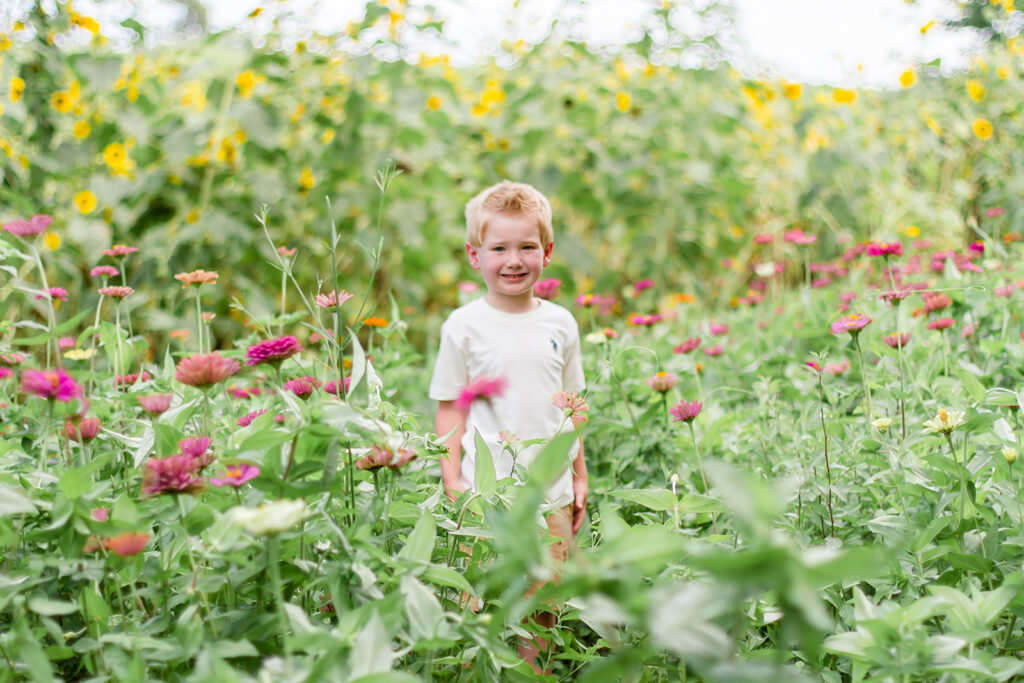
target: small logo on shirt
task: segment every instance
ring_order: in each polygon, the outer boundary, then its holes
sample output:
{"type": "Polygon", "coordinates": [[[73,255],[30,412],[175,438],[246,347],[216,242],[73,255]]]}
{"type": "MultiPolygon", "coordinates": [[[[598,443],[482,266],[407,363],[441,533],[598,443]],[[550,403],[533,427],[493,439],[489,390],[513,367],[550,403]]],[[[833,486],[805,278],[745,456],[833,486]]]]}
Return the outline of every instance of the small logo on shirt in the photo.
{"type": "Polygon", "coordinates": [[[558,345],[554,338],[550,337],[549,338],[549,343],[551,344],[552,348],[555,352],[558,352],[558,345]]]}

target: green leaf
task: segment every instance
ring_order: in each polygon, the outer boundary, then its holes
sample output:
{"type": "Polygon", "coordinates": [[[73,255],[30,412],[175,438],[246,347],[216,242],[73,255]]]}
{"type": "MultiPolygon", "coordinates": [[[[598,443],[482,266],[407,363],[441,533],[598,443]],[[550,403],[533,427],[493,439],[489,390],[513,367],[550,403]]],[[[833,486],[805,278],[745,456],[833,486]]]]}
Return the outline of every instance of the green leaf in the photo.
{"type": "Polygon", "coordinates": [[[399,557],[416,561],[429,563],[433,552],[436,528],[433,516],[428,510],[421,514],[407,540],[406,544],[399,553],[399,557]]]}
{"type": "Polygon", "coordinates": [[[0,517],[18,514],[33,513],[37,511],[36,507],[31,501],[16,490],[0,483],[0,517]]]}
{"type": "Polygon", "coordinates": [[[77,499],[92,489],[92,481],[77,468],[66,470],[59,480],[59,485],[64,495],[71,499],[77,499]]]}
{"type": "Polygon", "coordinates": [[[475,490],[485,497],[489,497],[496,492],[496,477],[492,453],[481,434],[477,429],[475,435],[475,444],[476,448],[475,459],[475,490]]]}
{"type": "Polygon", "coordinates": [[[472,587],[462,574],[449,567],[438,565],[432,565],[420,574],[420,578],[438,585],[453,588],[469,593],[473,593],[472,587]]]}
{"type": "Polygon", "coordinates": [[[44,597],[32,597],[27,602],[28,608],[35,613],[45,616],[65,615],[75,613],[79,611],[79,605],[73,602],[52,599],[44,597]]]}
{"type": "Polygon", "coordinates": [[[641,489],[631,490],[627,489],[623,490],[612,491],[609,495],[635,503],[656,511],[662,511],[671,510],[677,507],[679,502],[675,495],[669,490],[665,489],[641,489]]]}
{"type": "Polygon", "coordinates": [[[974,401],[980,403],[985,400],[986,392],[981,383],[969,372],[961,368],[955,368],[955,374],[960,380],[971,397],[974,401]]]}

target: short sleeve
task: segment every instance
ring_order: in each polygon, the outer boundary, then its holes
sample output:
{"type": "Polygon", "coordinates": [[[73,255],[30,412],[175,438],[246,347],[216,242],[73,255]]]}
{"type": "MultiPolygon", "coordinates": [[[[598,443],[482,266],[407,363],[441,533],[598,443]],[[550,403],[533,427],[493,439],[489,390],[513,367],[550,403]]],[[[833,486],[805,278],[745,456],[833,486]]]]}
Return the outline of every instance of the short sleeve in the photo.
{"type": "Polygon", "coordinates": [[[582,392],[585,388],[585,381],[582,362],[582,357],[578,326],[573,319],[569,332],[563,368],[563,390],[570,392],[582,392]]]}
{"type": "Polygon", "coordinates": [[[433,400],[455,400],[468,382],[468,374],[465,360],[461,348],[453,333],[450,324],[442,325],[439,352],[435,363],[433,375],[429,389],[429,398],[433,400]]]}

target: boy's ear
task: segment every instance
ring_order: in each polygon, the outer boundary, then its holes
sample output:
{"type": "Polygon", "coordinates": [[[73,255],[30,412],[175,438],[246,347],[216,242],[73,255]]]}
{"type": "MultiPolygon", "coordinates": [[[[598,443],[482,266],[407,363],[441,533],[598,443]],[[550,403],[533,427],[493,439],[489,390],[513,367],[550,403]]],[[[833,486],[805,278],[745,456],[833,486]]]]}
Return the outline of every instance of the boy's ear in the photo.
{"type": "Polygon", "coordinates": [[[470,264],[473,269],[479,270],[480,266],[479,267],[478,247],[474,247],[474,246],[467,242],[465,246],[467,254],[470,264]]]}
{"type": "Polygon", "coordinates": [[[553,241],[548,243],[544,249],[544,257],[543,259],[545,267],[549,264],[553,249],[553,241]]]}

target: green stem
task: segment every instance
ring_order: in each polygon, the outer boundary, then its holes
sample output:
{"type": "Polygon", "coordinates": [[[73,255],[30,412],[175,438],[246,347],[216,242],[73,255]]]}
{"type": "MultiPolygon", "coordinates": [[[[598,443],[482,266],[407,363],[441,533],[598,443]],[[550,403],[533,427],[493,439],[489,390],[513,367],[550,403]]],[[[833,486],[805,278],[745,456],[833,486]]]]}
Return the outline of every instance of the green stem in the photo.
{"type": "Polygon", "coordinates": [[[196,295],[195,299],[196,303],[197,327],[198,352],[201,354],[204,353],[202,312],[200,292],[201,285],[197,285],[196,290],[196,295]]]}
{"type": "Polygon", "coordinates": [[[280,547],[277,535],[267,537],[266,545],[268,560],[268,568],[270,573],[283,647],[286,658],[290,658],[290,643],[288,637],[287,620],[284,608],[284,599],[279,564],[280,547]]]}
{"type": "Polygon", "coordinates": [[[830,467],[828,448],[828,435],[825,416],[822,379],[820,370],[818,373],[819,395],[819,410],[823,435],[824,454],[828,484],[827,504],[830,517],[830,525],[831,537],[835,537],[834,521],[832,501],[832,481],[830,467]]]}
{"type": "Polygon", "coordinates": [[[867,414],[869,420],[873,417],[873,411],[870,388],[867,377],[867,370],[861,346],[859,340],[859,334],[853,337],[857,349],[860,365],[862,382],[865,393],[867,414]]]}
{"type": "Polygon", "coordinates": [[[27,242],[41,278],[47,308],[48,322],[48,328],[47,332],[48,340],[46,346],[46,368],[51,369],[51,352],[56,352],[56,362],[58,367],[62,366],[61,357],[57,348],[57,341],[55,337],[56,323],[55,314],[52,297],[50,295],[48,282],[45,270],[38,251],[33,243],[27,242]]]}

